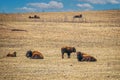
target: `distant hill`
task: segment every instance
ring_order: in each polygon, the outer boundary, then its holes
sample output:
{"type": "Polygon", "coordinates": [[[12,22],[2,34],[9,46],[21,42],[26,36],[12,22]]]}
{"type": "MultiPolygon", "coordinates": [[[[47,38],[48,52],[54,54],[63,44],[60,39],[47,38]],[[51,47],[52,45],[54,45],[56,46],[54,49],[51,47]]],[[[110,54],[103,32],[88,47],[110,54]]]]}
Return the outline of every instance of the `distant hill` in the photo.
{"type": "Polygon", "coordinates": [[[93,11],[77,12],[46,12],[30,13],[22,13],[6,14],[0,14],[0,21],[41,21],[39,22],[43,21],[48,22],[55,22],[53,21],[61,22],[66,21],[70,22],[68,21],[73,21],[73,16],[75,15],[82,14],[83,16],[83,18],[81,18],[85,21],[90,22],[107,22],[105,21],[114,22],[119,22],[120,20],[120,10],[106,10],[102,11],[93,11]],[[36,15],[40,17],[40,19],[30,19],[27,17],[32,16],[33,16],[36,15]]]}

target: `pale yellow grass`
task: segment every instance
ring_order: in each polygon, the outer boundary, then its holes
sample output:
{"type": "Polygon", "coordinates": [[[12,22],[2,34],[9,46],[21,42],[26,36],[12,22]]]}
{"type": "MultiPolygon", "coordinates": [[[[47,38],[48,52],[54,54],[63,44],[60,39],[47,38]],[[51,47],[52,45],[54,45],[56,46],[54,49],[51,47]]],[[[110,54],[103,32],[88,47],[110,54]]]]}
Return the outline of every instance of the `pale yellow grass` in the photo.
{"type": "MultiPolygon", "coordinates": [[[[20,21],[17,18],[16,14],[6,15],[8,16],[14,16],[13,18],[13,19],[9,17],[7,20],[6,16],[2,15],[0,21],[1,19],[0,26],[0,59],[0,80],[119,80],[120,78],[120,57],[119,53],[120,49],[120,21],[118,13],[120,13],[120,11],[96,11],[91,12],[83,12],[81,13],[85,14],[85,18],[87,22],[78,23],[72,22],[59,22],[59,18],[58,20],[57,18],[58,22],[40,22],[30,21],[27,17],[31,14],[20,14],[18,15],[22,15],[21,20],[25,19],[27,21],[20,21]],[[61,53],[60,48],[63,46],[72,46],[76,47],[77,51],[81,51],[89,54],[97,58],[97,62],[78,62],[76,58],[76,54],[74,52],[71,56],[71,59],[67,59],[67,55],[65,55],[65,59],[61,59],[61,53]],[[45,59],[41,60],[34,60],[26,58],[25,55],[26,51],[31,49],[32,50],[38,50],[44,55],[45,59]],[[15,58],[8,58],[4,56],[9,52],[13,53],[12,52],[14,51],[18,52],[17,53],[17,57],[15,58]],[[11,31],[11,29],[14,29],[27,30],[27,32],[23,31],[11,31]],[[15,21],[14,17],[18,20],[15,21]],[[98,15],[96,16],[93,15],[98,15]]],[[[80,13],[71,12],[72,13],[37,13],[35,14],[42,15],[43,19],[52,19],[49,15],[56,19],[54,16],[60,15],[64,20],[64,15],[68,15],[69,21],[71,21],[73,15],[80,13]]]]}

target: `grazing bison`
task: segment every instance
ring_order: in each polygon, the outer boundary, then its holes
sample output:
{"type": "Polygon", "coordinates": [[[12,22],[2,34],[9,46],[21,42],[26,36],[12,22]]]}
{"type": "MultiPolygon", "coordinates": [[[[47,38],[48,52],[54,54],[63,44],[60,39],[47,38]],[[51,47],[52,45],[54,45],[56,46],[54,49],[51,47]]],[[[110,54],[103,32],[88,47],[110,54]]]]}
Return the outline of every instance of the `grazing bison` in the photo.
{"type": "Polygon", "coordinates": [[[8,53],[7,56],[8,57],[16,57],[16,52],[11,53],[13,54],[8,53]]]}
{"type": "Polygon", "coordinates": [[[64,53],[67,53],[69,59],[72,52],[76,52],[76,51],[75,47],[69,47],[65,46],[67,47],[62,47],[61,50],[62,56],[62,60],[64,57],[64,53]]]}
{"type": "Polygon", "coordinates": [[[77,53],[77,57],[78,61],[96,61],[98,60],[94,58],[94,57],[84,53],[78,52],[77,53]]]}
{"type": "Polygon", "coordinates": [[[73,16],[73,18],[82,18],[82,14],[78,15],[73,16]]]}
{"type": "Polygon", "coordinates": [[[37,51],[33,51],[33,53],[30,49],[28,52],[27,50],[26,56],[27,58],[36,59],[44,59],[43,55],[41,55],[43,54],[37,51]]]}

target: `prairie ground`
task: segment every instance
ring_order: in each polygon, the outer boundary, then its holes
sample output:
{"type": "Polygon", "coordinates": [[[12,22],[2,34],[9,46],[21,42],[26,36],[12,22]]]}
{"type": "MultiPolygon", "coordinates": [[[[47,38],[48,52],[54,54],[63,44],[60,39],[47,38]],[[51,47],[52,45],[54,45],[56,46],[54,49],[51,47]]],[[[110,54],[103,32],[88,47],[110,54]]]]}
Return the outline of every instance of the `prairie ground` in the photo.
{"type": "Polygon", "coordinates": [[[110,11],[100,11],[82,12],[81,13],[85,15],[85,19],[83,16],[83,20],[79,22],[79,20],[73,22],[71,16],[80,13],[80,12],[74,12],[68,13],[70,12],[62,13],[36,13],[38,15],[43,18],[39,20],[29,20],[27,17],[30,15],[36,14],[34,13],[18,14],[0,14],[0,80],[119,80],[120,78],[120,11],[118,10],[114,10],[110,11]],[[68,60],[66,53],[64,59],[61,58],[61,51],[60,49],[64,46],[71,46],[75,47],[77,51],[79,51],[87,53],[93,56],[97,59],[97,62],[78,62],[76,58],[76,54],[72,52],[70,60],[69,58],[68,60]],[[44,55],[44,59],[42,60],[38,60],[26,58],[25,55],[27,50],[35,50],[39,51],[44,55]],[[10,53],[14,52],[15,50],[17,53],[17,57],[5,57],[10,51],[10,53]],[[53,16],[57,16],[58,14],[59,16],[57,19],[53,16]],[[68,14],[67,19],[63,17],[68,14]]]}

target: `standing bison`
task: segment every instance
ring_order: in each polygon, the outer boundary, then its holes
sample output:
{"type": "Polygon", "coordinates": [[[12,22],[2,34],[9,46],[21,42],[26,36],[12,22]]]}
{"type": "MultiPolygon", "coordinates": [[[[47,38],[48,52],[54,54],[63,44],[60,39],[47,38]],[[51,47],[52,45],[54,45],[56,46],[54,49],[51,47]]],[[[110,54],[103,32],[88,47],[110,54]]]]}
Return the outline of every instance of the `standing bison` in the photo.
{"type": "Polygon", "coordinates": [[[77,57],[78,61],[96,61],[98,60],[94,58],[94,57],[87,54],[81,52],[77,52],[77,57]]]}
{"type": "Polygon", "coordinates": [[[67,47],[62,47],[61,50],[62,56],[62,60],[64,57],[64,53],[67,53],[69,59],[72,52],[76,52],[76,51],[75,47],[69,47],[65,46],[67,47]]]}
{"type": "Polygon", "coordinates": [[[27,50],[26,56],[27,58],[36,59],[44,59],[43,55],[41,55],[43,54],[37,51],[33,51],[33,53],[30,49],[28,52],[27,50]]]}
{"type": "Polygon", "coordinates": [[[6,56],[9,57],[16,57],[16,52],[11,53],[13,54],[8,53],[6,56]]]}

